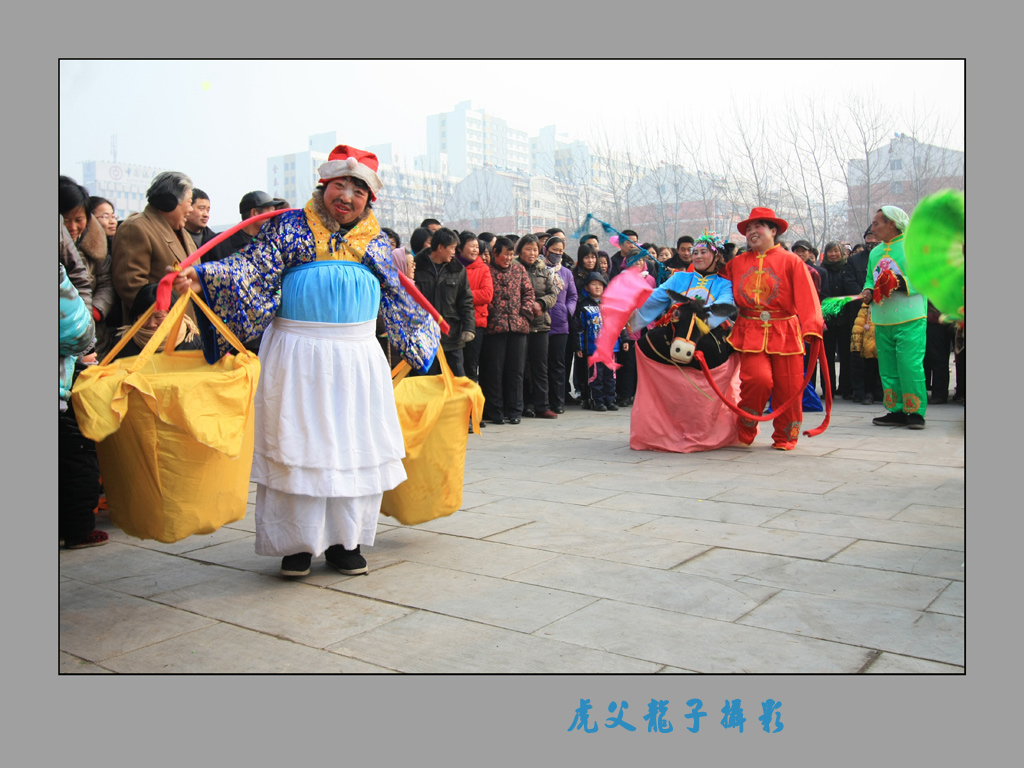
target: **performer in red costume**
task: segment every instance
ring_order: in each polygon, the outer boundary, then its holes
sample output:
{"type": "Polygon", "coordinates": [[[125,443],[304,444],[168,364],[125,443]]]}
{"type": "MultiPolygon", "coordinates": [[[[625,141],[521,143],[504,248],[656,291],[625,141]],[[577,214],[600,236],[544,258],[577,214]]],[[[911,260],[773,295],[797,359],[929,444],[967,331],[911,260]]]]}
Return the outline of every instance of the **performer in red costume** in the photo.
{"type": "MultiPolygon", "coordinates": [[[[806,265],[794,254],[775,244],[775,238],[788,230],[788,222],[777,217],[772,209],[755,206],[747,220],[737,223],[737,230],[746,237],[750,250],[737,256],[720,271],[721,276],[732,281],[734,298],[739,314],[728,341],[740,354],[740,409],[760,416],[770,396],[775,406],[773,448],[786,451],[795,448],[802,423],[802,400],[798,394],[803,388],[805,343],[822,336],[823,320],[816,293],[806,265]],[[793,399],[792,405],[778,409],[793,399]]],[[[739,441],[750,446],[757,433],[757,421],[739,417],[739,441]]]]}

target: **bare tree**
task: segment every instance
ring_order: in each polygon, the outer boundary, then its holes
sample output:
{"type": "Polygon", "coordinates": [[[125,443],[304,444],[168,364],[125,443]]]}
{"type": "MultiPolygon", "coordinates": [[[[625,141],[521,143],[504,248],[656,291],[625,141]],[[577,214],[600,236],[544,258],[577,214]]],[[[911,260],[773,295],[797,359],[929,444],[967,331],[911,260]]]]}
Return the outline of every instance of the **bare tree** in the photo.
{"type": "Polygon", "coordinates": [[[809,95],[803,108],[790,108],[778,123],[777,145],[780,150],[773,158],[780,189],[797,229],[801,230],[805,237],[821,249],[828,240],[839,237],[846,227],[845,221],[840,228],[834,220],[834,207],[831,202],[842,187],[838,184],[835,161],[829,150],[821,124],[830,121],[828,115],[822,118],[818,100],[809,95]]]}
{"type": "Polygon", "coordinates": [[[826,140],[836,160],[847,191],[848,205],[848,237],[859,240],[869,224],[873,214],[874,186],[884,179],[884,169],[873,155],[884,143],[893,130],[894,110],[880,99],[847,91],[836,118],[827,130],[826,140]]]}

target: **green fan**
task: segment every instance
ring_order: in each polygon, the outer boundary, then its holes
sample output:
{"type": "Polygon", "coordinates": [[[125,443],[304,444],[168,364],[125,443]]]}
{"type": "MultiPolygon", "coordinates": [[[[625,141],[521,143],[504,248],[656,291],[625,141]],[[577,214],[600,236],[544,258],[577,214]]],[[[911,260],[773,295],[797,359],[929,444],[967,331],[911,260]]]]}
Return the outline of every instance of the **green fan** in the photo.
{"type": "Polygon", "coordinates": [[[964,245],[965,241],[965,199],[963,193],[953,190],[944,190],[921,200],[914,210],[905,234],[904,246],[909,280],[940,312],[964,320],[965,288],[964,245]]]}

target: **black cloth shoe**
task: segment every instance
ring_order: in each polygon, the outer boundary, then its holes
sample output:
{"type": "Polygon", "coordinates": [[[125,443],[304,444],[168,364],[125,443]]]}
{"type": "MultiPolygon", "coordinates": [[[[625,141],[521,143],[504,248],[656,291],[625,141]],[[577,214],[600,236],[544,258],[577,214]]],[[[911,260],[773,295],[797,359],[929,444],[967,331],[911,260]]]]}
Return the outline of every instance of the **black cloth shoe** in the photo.
{"type": "Polygon", "coordinates": [[[609,403],[606,407],[608,411],[616,411],[620,409],[620,407],[624,407],[626,406],[621,406],[615,403],[609,403]]]}
{"type": "Polygon", "coordinates": [[[280,572],[282,576],[296,577],[310,574],[310,566],[312,557],[311,553],[304,552],[285,556],[282,561],[280,572]]]}
{"type": "Polygon", "coordinates": [[[360,548],[358,544],[354,550],[346,550],[340,545],[332,545],[325,551],[325,559],[341,573],[347,575],[365,574],[368,570],[366,560],[360,553],[360,548]]]}
{"type": "Polygon", "coordinates": [[[861,404],[868,405],[872,405],[875,403],[875,399],[873,395],[870,394],[866,395],[860,400],[861,404]]]}
{"type": "MultiPolygon", "coordinates": [[[[902,411],[890,412],[883,416],[875,418],[871,421],[874,425],[885,426],[906,426],[908,423],[908,415],[902,411]]],[[[923,419],[922,424],[923,427],[923,419]]]]}
{"type": "Polygon", "coordinates": [[[601,412],[607,411],[608,407],[603,404],[594,404],[590,410],[601,412]]]}
{"type": "Polygon", "coordinates": [[[907,414],[906,419],[906,425],[909,429],[920,430],[925,428],[925,418],[918,413],[913,413],[911,414],[907,414]]]}

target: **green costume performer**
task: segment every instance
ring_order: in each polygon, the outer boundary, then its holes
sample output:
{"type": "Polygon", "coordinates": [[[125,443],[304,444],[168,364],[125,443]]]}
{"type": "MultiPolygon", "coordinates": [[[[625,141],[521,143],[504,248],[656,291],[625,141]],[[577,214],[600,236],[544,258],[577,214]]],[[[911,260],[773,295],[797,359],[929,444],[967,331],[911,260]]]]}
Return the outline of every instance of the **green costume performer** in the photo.
{"type": "Polygon", "coordinates": [[[926,346],[927,300],[907,281],[903,234],[910,219],[903,210],[894,206],[883,206],[872,221],[872,231],[883,241],[870,252],[864,294],[871,293],[871,321],[874,326],[880,374],[884,391],[884,404],[889,413],[873,420],[873,424],[885,426],[907,426],[913,429],[924,429],[927,400],[923,363],[926,346]]]}

